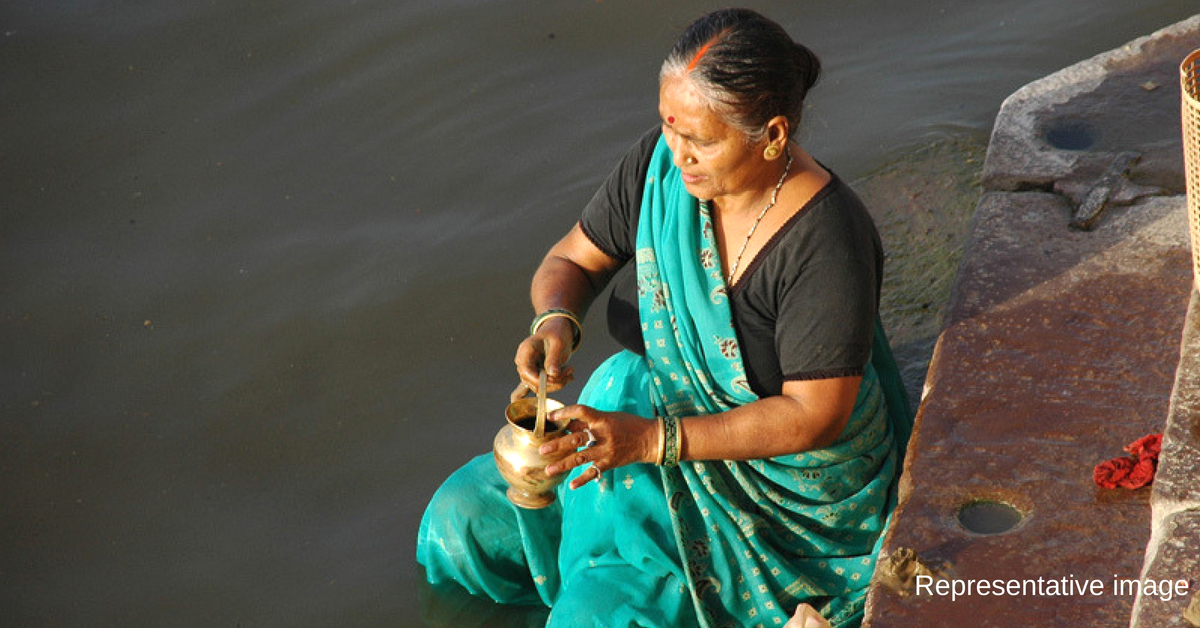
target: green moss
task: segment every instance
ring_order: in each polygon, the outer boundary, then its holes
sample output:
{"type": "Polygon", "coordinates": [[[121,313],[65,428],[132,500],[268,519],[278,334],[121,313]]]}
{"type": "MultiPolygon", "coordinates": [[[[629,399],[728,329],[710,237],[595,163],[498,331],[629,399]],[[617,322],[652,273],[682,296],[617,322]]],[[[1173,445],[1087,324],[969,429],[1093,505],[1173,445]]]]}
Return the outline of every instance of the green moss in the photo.
{"type": "Polygon", "coordinates": [[[902,151],[897,158],[853,183],[876,220],[886,253],[885,273],[880,311],[912,400],[917,403],[934,344],[939,333],[975,209],[981,194],[980,176],[986,149],[986,137],[963,135],[945,137],[902,151]]]}

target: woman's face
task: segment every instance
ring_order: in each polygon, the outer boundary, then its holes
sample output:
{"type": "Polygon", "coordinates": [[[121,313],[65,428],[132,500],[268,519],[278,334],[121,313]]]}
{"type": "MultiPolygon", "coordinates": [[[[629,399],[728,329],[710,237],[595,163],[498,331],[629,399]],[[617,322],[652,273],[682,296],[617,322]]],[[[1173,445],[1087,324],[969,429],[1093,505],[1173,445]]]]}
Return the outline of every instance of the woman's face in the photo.
{"type": "MultiPolygon", "coordinates": [[[[659,110],[664,136],[673,153],[673,162],[681,171],[685,187],[692,196],[702,200],[708,200],[761,190],[765,179],[778,177],[778,173],[767,166],[762,154],[767,139],[750,145],[742,132],[727,124],[708,105],[705,99],[689,80],[681,77],[671,77],[663,80],[661,85],[659,110]]],[[[764,184],[772,187],[776,181],[770,180],[764,184]]]]}

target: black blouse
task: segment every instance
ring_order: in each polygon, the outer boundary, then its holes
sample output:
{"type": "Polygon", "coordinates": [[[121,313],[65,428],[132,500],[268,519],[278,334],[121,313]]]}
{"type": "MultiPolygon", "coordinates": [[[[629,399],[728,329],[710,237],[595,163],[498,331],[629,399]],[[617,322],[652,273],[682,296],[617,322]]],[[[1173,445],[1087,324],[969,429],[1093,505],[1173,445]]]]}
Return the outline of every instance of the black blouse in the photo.
{"type": "MultiPolygon", "coordinates": [[[[869,359],[882,277],[883,253],[874,223],[858,196],[835,176],[769,240],[730,290],[733,320],[750,386],[760,396],[780,395],[784,381],[862,375],[869,359]]],[[[623,263],[634,257],[638,218],[649,159],[662,130],[656,128],[641,138],[625,156],[585,208],[580,224],[584,233],[602,251],[623,263]]],[[[644,355],[637,302],[636,274],[626,267],[615,278],[608,309],[609,332],[624,347],[644,355]]]]}

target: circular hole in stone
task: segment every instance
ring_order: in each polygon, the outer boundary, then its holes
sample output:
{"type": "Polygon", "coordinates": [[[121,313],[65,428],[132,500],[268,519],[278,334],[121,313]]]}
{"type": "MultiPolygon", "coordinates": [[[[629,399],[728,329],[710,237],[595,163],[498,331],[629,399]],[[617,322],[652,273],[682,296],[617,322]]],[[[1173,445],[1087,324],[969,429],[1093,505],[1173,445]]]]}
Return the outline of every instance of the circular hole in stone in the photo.
{"type": "Polygon", "coordinates": [[[984,535],[992,535],[999,534],[1012,530],[1023,520],[1023,513],[1014,506],[1000,501],[982,499],[970,502],[961,507],[957,514],[957,519],[963,528],[973,533],[984,535]]]}
{"type": "Polygon", "coordinates": [[[1044,140],[1051,146],[1058,149],[1076,151],[1085,150],[1093,146],[1099,139],[1099,130],[1091,124],[1079,119],[1066,118],[1051,121],[1044,126],[1042,135],[1044,140]]]}

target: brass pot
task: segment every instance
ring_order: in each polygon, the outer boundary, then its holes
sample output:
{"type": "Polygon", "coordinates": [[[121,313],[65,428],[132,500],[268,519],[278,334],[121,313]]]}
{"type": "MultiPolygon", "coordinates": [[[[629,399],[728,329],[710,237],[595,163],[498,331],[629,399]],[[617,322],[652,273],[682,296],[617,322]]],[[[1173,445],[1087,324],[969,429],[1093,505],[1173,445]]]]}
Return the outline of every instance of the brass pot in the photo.
{"type": "MultiPolygon", "coordinates": [[[[541,455],[538,450],[541,445],[564,434],[567,421],[546,421],[543,437],[539,439],[535,437],[535,426],[537,402],[535,398],[522,398],[508,405],[505,412],[507,423],[496,435],[493,448],[495,460],[501,475],[510,486],[506,494],[510,501],[520,507],[530,509],[544,508],[555,501],[554,488],[566,478],[566,473],[551,477],[546,474],[544,467],[569,455],[571,450],[550,456],[541,455]]],[[[547,398],[546,403],[547,411],[563,407],[561,403],[547,398]]]]}

